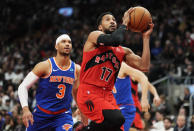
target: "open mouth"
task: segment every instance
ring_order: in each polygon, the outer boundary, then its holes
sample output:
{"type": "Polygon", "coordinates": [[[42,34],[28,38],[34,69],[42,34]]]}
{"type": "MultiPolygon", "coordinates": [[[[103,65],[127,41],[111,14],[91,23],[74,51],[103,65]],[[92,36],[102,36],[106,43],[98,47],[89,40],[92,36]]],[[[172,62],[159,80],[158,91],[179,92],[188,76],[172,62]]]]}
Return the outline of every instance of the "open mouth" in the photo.
{"type": "Polygon", "coordinates": [[[116,28],[116,26],[115,25],[111,25],[110,28],[116,28]]]}

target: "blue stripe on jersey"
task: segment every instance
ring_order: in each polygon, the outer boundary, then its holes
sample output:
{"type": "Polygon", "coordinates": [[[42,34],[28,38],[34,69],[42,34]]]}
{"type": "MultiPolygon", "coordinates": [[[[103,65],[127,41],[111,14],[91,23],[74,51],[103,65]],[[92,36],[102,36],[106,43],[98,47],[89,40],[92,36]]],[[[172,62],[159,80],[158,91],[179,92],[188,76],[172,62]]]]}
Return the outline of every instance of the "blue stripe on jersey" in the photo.
{"type": "Polygon", "coordinates": [[[43,108],[52,111],[58,111],[65,108],[65,109],[69,109],[71,107],[72,97],[72,93],[71,95],[72,89],[72,88],[75,78],[75,63],[71,61],[71,63],[70,68],[64,71],[59,68],[56,64],[54,60],[54,58],[49,58],[52,67],[52,71],[49,77],[45,78],[40,78],[39,80],[39,84],[36,93],[36,100],[38,105],[43,108]]]}
{"type": "Polygon", "coordinates": [[[114,88],[113,89],[113,93],[116,100],[117,104],[134,104],[131,91],[131,85],[129,76],[126,77],[122,79],[123,78],[119,78],[117,77],[114,88]]]}

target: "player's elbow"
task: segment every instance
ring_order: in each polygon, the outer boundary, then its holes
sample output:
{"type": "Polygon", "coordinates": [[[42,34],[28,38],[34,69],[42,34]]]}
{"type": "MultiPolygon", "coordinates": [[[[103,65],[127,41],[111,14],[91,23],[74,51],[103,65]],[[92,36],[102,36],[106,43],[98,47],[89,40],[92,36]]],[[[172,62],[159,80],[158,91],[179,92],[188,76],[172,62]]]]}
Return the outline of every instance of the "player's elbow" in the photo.
{"type": "Polygon", "coordinates": [[[137,69],[136,73],[135,73],[138,81],[147,82],[148,80],[147,76],[142,72],[138,70],[137,69]]]}
{"type": "Polygon", "coordinates": [[[144,68],[143,67],[142,72],[149,72],[149,68],[144,68]]]}
{"type": "Polygon", "coordinates": [[[139,66],[139,70],[143,72],[149,72],[149,68],[150,70],[149,66],[139,66]]]}

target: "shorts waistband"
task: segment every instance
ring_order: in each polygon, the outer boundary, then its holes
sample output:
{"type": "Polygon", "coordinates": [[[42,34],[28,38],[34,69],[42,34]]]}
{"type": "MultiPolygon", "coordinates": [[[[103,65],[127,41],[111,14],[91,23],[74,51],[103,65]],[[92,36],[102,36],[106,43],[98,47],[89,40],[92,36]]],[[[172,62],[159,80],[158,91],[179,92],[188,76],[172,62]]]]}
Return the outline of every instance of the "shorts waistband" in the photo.
{"type": "MultiPolygon", "coordinates": [[[[106,88],[108,87],[101,87],[89,84],[83,83],[82,83],[78,86],[81,86],[83,90],[86,89],[90,89],[98,91],[105,91],[112,92],[112,90],[108,89],[106,88]]],[[[79,89],[79,88],[78,87],[78,89],[79,89]]]]}
{"type": "Polygon", "coordinates": [[[47,114],[56,115],[60,114],[67,111],[67,109],[62,109],[58,111],[54,112],[43,108],[38,105],[36,106],[42,111],[47,114]]]}

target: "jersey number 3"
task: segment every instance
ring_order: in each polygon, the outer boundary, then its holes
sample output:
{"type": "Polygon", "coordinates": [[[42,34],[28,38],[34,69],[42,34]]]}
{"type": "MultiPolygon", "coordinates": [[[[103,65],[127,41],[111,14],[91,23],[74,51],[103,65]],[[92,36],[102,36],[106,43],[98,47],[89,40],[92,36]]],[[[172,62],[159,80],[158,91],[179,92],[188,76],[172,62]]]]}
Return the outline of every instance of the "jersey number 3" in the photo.
{"type": "Polygon", "coordinates": [[[102,74],[101,74],[101,80],[105,80],[107,82],[109,79],[113,71],[112,70],[106,67],[102,67],[102,74]],[[108,72],[107,76],[105,77],[106,72],[108,72]],[[105,77],[105,78],[104,77],[105,77]]]}
{"type": "Polygon", "coordinates": [[[58,84],[59,92],[60,93],[56,93],[56,97],[59,99],[62,99],[63,98],[65,94],[66,86],[62,84],[60,84],[59,86],[58,84]]]}

